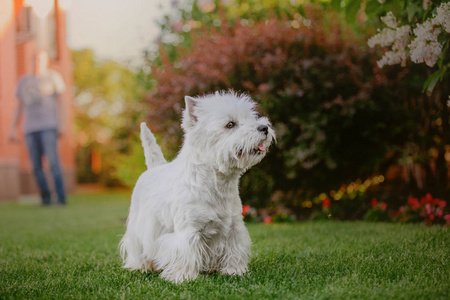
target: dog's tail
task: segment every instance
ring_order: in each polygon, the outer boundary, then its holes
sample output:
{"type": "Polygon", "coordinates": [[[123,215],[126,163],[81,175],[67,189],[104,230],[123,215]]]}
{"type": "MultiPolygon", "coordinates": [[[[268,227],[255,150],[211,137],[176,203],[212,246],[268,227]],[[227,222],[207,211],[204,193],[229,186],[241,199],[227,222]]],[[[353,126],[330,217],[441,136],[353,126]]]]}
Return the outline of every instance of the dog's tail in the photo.
{"type": "Polygon", "coordinates": [[[145,162],[148,169],[164,164],[167,162],[164,157],[160,147],[157,143],[155,137],[147,126],[145,122],[142,122],[140,126],[140,137],[144,151],[145,158],[145,162]]]}

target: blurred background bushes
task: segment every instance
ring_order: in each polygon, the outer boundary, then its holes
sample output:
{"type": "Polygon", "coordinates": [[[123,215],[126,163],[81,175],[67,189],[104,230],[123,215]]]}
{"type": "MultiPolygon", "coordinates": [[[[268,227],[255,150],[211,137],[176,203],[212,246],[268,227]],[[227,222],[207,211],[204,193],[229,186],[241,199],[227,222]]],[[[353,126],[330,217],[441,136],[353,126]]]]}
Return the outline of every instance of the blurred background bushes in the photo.
{"type": "Polygon", "coordinates": [[[130,175],[131,169],[141,173],[145,170],[144,165],[143,151],[135,146],[139,137],[137,132],[138,122],[147,106],[142,99],[145,92],[146,85],[142,83],[139,73],[110,60],[103,61],[96,59],[92,51],[87,49],[72,52],[74,67],[73,73],[74,79],[76,117],[75,122],[77,148],[77,178],[79,183],[100,183],[108,186],[127,185],[132,186],[135,182],[137,174],[130,175]],[[133,154],[137,151],[142,151],[139,153],[133,154]]]}
{"type": "Polygon", "coordinates": [[[397,211],[412,196],[421,197],[428,193],[449,201],[450,188],[449,179],[450,145],[448,129],[448,81],[438,82],[433,92],[423,93],[424,83],[435,70],[422,65],[391,66],[379,69],[376,63],[383,50],[368,48],[367,41],[380,25],[379,18],[388,11],[398,11],[400,19],[407,23],[418,20],[431,12],[422,7],[422,1],[341,1],[203,1],[178,3],[178,9],[161,21],[161,35],[157,48],[145,52],[143,65],[133,70],[109,61],[98,61],[89,50],[74,52],[78,140],[79,180],[83,182],[99,182],[109,185],[124,185],[132,187],[145,166],[138,133],[139,121],[145,121],[156,135],[167,159],[173,159],[182,143],[180,117],[184,104],[184,95],[194,96],[230,88],[248,94],[259,103],[262,114],[269,116],[276,130],[278,143],[261,163],[243,176],[240,191],[244,203],[256,208],[291,212],[298,217],[353,219],[362,218],[368,210],[379,209],[365,218],[385,220],[385,212],[378,203],[387,203],[388,210],[397,211]],[[377,207],[372,205],[374,198],[378,199],[377,207]]]}

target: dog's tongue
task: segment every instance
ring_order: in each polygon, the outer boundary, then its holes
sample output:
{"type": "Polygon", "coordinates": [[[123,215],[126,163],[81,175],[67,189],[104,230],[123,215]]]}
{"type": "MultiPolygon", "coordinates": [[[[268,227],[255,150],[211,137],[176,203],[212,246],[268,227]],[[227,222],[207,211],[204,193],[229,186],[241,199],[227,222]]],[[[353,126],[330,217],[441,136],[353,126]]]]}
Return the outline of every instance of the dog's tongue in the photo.
{"type": "Polygon", "coordinates": [[[266,148],[261,144],[259,144],[258,147],[259,150],[262,151],[266,151],[266,148]]]}

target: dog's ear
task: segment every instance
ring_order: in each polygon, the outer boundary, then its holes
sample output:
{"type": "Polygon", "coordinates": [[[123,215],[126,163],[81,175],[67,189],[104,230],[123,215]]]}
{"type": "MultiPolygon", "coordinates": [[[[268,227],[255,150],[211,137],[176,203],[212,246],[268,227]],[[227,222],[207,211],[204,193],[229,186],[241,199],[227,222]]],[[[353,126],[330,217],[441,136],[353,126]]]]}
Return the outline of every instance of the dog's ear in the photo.
{"type": "Polygon", "coordinates": [[[197,121],[197,118],[194,112],[195,112],[195,105],[196,107],[198,101],[194,98],[189,96],[185,96],[185,109],[183,112],[182,128],[186,131],[187,131],[193,127],[194,127],[197,121]]]}

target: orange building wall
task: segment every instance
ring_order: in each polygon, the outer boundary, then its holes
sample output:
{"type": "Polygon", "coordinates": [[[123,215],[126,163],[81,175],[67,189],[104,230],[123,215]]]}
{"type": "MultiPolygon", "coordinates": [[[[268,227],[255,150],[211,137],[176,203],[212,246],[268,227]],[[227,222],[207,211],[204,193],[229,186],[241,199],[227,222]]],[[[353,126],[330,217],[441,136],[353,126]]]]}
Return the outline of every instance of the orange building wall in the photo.
{"type": "Polygon", "coordinates": [[[19,174],[19,156],[20,150],[19,145],[10,143],[7,140],[13,111],[15,107],[13,102],[9,100],[14,98],[16,80],[17,74],[16,70],[15,47],[14,14],[14,4],[12,0],[1,1],[0,2],[0,199],[16,198],[20,191],[20,184],[18,180],[19,174]]]}
{"type": "MultiPolygon", "coordinates": [[[[0,201],[17,199],[21,194],[36,193],[37,189],[23,136],[21,136],[19,144],[7,141],[14,110],[17,104],[15,96],[15,90],[19,79],[22,75],[33,71],[33,55],[37,49],[33,39],[16,45],[15,17],[22,6],[22,0],[0,0],[0,19],[7,17],[8,21],[0,22],[0,201]]],[[[55,0],[57,31],[58,57],[50,63],[50,67],[60,73],[64,79],[67,87],[65,95],[66,107],[66,134],[59,140],[59,152],[64,175],[66,188],[68,192],[75,190],[75,146],[72,138],[73,134],[72,128],[73,120],[72,97],[72,71],[71,54],[66,42],[66,19],[65,12],[58,7],[55,0]]],[[[51,187],[54,181],[48,176],[50,180],[48,182],[51,187]]]]}

